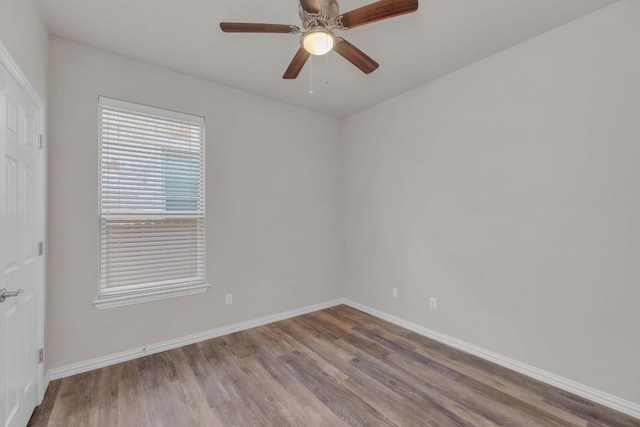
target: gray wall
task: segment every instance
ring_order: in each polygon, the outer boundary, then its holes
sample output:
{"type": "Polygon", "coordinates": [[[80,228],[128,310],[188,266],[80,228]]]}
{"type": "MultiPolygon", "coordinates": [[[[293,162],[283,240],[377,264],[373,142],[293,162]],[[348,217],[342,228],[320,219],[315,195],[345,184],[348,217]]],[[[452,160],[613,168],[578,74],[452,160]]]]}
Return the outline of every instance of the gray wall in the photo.
{"type": "Polygon", "coordinates": [[[344,194],[345,296],[424,326],[640,404],[640,309],[640,54],[640,1],[623,1],[351,117],[344,122],[344,194]],[[427,309],[430,295],[439,298],[437,311],[427,309]],[[392,287],[399,287],[400,299],[392,299],[392,287]]]}
{"type": "Polygon", "coordinates": [[[258,317],[333,299],[339,296],[340,270],[339,202],[340,152],[339,142],[340,122],[332,118],[53,37],[50,54],[49,233],[47,329],[49,369],[258,317]],[[98,196],[98,95],[107,96],[199,115],[206,117],[207,148],[207,275],[211,288],[204,294],[99,311],[91,304],[98,292],[99,264],[98,196]],[[235,304],[225,307],[224,296],[233,292],[235,304]]]}
{"type": "Polygon", "coordinates": [[[33,0],[1,0],[0,5],[0,41],[11,55],[45,103],[47,98],[48,38],[48,32],[44,23],[33,0]]]}

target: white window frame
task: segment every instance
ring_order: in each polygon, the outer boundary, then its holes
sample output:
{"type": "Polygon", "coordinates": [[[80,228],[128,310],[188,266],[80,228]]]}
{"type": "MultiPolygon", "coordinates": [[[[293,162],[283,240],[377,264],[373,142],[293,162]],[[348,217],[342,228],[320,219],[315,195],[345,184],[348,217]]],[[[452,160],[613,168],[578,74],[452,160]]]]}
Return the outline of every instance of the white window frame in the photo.
{"type": "MultiPolygon", "coordinates": [[[[142,285],[132,285],[115,289],[104,288],[100,275],[98,279],[98,296],[93,302],[97,309],[104,309],[142,303],[158,300],[196,294],[206,292],[210,285],[206,281],[206,160],[206,149],[205,118],[193,115],[149,106],[101,96],[98,100],[98,118],[99,122],[98,137],[99,202],[100,252],[100,270],[102,270],[102,251],[103,235],[101,230],[103,217],[102,206],[102,140],[103,136],[102,125],[102,106],[120,108],[139,113],[154,115],[170,119],[185,121],[198,124],[201,128],[202,142],[202,203],[204,228],[203,233],[204,244],[202,254],[202,261],[204,276],[202,281],[163,285],[146,284],[142,285]]],[[[149,216],[159,216],[154,214],[149,216]]]]}

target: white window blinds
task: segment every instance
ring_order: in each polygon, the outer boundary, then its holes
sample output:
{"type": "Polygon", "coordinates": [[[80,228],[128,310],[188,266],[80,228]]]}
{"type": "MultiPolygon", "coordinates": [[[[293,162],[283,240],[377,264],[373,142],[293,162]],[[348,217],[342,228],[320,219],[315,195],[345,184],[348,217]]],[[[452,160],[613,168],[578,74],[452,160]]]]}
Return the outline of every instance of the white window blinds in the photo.
{"type": "Polygon", "coordinates": [[[100,157],[101,179],[100,184],[101,242],[100,295],[135,293],[201,285],[205,283],[204,118],[100,97],[100,157]]]}

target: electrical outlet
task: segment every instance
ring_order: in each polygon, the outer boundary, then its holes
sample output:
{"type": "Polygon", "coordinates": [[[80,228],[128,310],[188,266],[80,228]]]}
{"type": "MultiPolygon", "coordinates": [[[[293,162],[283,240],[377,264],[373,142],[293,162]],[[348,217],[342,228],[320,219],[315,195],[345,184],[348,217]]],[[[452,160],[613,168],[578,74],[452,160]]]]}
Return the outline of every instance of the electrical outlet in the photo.
{"type": "Polygon", "coordinates": [[[392,291],[393,298],[397,298],[399,297],[399,293],[398,288],[394,287],[392,291]]]}
{"type": "Polygon", "coordinates": [[[435,310],[437,309],[437,299],[433,297],[432,297],[430,298],[429,299],[429,308],[435,310]]]}
{"type": "Polygon", "coordinates": [[[231,294],[227,294],[226,297],[226,305],[232,305],[233,301],[233,295],[231,294]]]}

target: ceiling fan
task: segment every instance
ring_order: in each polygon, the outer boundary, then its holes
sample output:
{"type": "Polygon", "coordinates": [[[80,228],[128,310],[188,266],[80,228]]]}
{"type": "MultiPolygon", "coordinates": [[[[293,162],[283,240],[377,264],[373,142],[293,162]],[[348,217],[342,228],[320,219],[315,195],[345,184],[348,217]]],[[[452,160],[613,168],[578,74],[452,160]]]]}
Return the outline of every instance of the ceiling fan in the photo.
{"type": "Polygon", "coordinates": [[[338,4],[336,0],[300,0],[299,13],[302,23],[302,30],[297,26],[280,24],[220,22],[220,27],[224,32],[233,33],[280,33],[301,34],[301,45],[283,76],[284,79],[296,79],[310,55],[323,55],[333,50],[367,74],[378,68],[379,64],[353,45],[341,37],[336,37],[333,30],[345,30],[400,15],[416,11],[418,7],[418,0],[380,0],[340,15],[338,4]]]}

